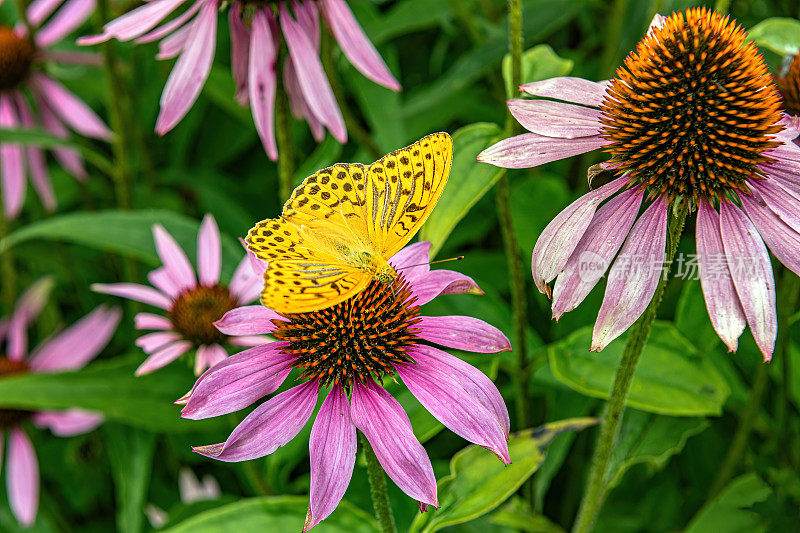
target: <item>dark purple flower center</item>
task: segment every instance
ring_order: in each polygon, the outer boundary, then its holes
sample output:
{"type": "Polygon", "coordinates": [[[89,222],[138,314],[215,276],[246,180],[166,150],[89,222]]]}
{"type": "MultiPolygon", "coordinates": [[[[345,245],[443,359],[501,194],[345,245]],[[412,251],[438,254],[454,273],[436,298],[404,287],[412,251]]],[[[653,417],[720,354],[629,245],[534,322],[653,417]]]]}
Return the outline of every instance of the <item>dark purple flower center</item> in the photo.
{"type": "MultiPolygon", "coordinates": [[[[0,408],[0,429],[4,429],[16,426],[30,417],[31,413],[30,411],[15,409],[4,409],[0,408]]],[[[23,374],[28,373],[29,369],[26,363],[22,361],[13,361],[3,356],[0,356],[0,378],[7,377],[13,375],[23,374]]]]}
{"type": "Polygon", "coordinates": [[[238,306],[237,300],[232,296],[228,287],[223,285],[216,285],[212,286],[199,286],[185,292],[177,297],[169,314],[170,319],[176,331],[186,339],[198,346],[223,342],[227,337],[218,330],[213,323],[221,318],[225,313],[238,306]]]}
{"type": "Polygon", "coordinates": [[[393,364],[412,361],[406,352],[409,347],[419,342],[418,331],[414,326],[419,322],[419,309],[407,283],[401,274],[392,284],[383,284],[374,280],[359,294],[341,303],[319,311],[284,315],[288,321],[277,319],[273,321],[277,329],[272,335],[276,339],[291,343],[282,351],[296,358],[293,366],[304,369],[300,378],[317,379],[324,385],[335,383],[350,388],[354,380],[364,383],[370,380],[381,380],[383,376],[394,373],[393,364]]]}
{"type": "Polygon", "coordinates": [[[763,58],[740,26],[719,14],[704,8],[692,8],[683,13],[673,13],[660,28],[654,28],[628,56],[611,81],[602,106],[602,136],[613,143],[607,148],[622,173],[627,172],[632,185],[644,186],[651,196],[666,194],[669,198],[724,199],[734,192],[749,192],[745,180],[764,177],[758,165],[772,160],[763,153],[779,144],[772,136],[781,130],[780,97],[763,58]]]}
{"type": "Polygon", "coordinates": [[[800,54],[796,54],[792,59],[782,76],[776,76],[776,81],[782,97],[785,111],[796,116],[800,116],[800,54]]]}
{"type": "Polygon", "coordinates": [[[34,46],[28,38],[17,36],[11,27],[0,26],[0,91],[14,89],[26,78],[30,71],[35,51],[34,46]]]}

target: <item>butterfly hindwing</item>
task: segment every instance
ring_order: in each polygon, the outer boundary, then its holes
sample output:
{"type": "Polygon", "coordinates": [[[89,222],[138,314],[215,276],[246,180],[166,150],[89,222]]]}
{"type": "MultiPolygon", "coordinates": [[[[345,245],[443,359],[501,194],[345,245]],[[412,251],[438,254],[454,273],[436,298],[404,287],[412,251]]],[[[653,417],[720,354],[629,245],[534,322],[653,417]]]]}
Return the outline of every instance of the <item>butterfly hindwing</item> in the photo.
{"type": "Polygon", "coordinates": [[[440,197],[449,175],[452,159],[452,139],[445,133],[434,133],[409,146],[391,153],[372,164],[367,170],[366,197],[366,218],[370,239],[385,258],[391,257],[410,241],[428,217],[440,197]]]}

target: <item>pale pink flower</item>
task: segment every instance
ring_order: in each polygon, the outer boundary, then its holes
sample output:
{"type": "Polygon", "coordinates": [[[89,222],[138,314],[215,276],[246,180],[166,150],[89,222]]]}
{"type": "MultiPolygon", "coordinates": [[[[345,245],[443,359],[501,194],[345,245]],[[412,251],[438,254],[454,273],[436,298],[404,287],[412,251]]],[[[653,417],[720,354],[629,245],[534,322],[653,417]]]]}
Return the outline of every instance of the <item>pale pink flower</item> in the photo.
{"type": "Polygon", "coordinates": [[[631,326],[645,310],[656,290],[664,259],[669,206],[685,201],[697,213],[696,240],[700,279],[711,323],[732,352],[747,323],[766,360],[771,358],[777,330],[774,278],[766,244],[777,258],[795,273],[800,273],[800,148],[792,142],[800,130],[799,121],[780,112],[780,98],[763,59],[742,29],[726,17],[703,8],[695,8],[658,19],[610,82],[597,83],[578,78],[560,77],[523,85],[521,89],[531,95],[553,100],[509,100],[509,110],[529,132],[502,141],[480,153],[478,160],[507,168],[532,167],[601,148],[615,156],[602,167],[616,178],[578,199],[560,213],[544,230],[533,249],[532,274],[539,291],[550,295],[549,283],[554,280],[552,309],[555,319],[579,305],[611,265],[603,303],[594,329],[592,349],[600,350],[631,326]]]}
{"type": "Polygon", "coordinates": [[[136,371],[136,375],[147,374],[165,366],[195,348],[194,371],[198,376],[207,368],[215,365],[227,357],[227,351],[222,345],[226,343],[237,346],[252,346],[264,343],[264,338],[248,334],[231,337],[218,331],[212,324],[231,309],[253,301],[259,296],[263,279],[254,272],[251,263],[260,261],[245,255],[236,269],[228,286],[220,282],[222,253],[219,231],[213,216],[209,214],[204,219],[199,230],[197,244],[197,276],[185,253],[169,233],[160,224],[153,227],[156,249],[163,265],[147,274],[153,287],[132,283],[94,284],[92,290],[131,299],[165,310],[166,316],[145,312],[135,315],[136,329],[154,331],[138,338],[136,342],[149,356],[136,371]]]}
{"type": "MultiPolygon", "coordinates": [[[[277,83],[276,72],[280,35],[284,38],[288,52],[283,70],[283,81],[295,116],[308,122],[315,139],[322,140],[326,129],[343,144],[347,138],[345,124],[319,57],[320,37],[320,13],[348,59],[365,76],[383,86],[398,91],[401,87],[361,28],[344,0],[291,0],[291,11],[288,1],[249,4],[236,0],[230,4],[228,14],[231,38],[231,64],[236,87],[236,98],[241,104],[250,106],[256,128],[268,156],[274,161],[278,157],[274,126],[274,109],[277,83]]],[[[210,72],[216,48],[217,19],[220,3],[216,0],[154,0],[105,25],[103,34],[78,40],[82,44],[92,44],[115,38],[121,41],[134,40],[138,43],[160,40],[158,59],[179,57],[170,75],[161,98],[161,108],[155,131],[162,136],[178,124],[196,101],[210,72]],[[170,15],[183,7],[187,8],[169,21],[157,26],[170,15]]]]}
{"type": "MultiPolygon", "coordinates": [[[[0,129],[43,129],[55,137],[67,137],[68,128],[87,137],[105,140],[111,139],[111,132],[102,120],[78,97],[45,72],[42,67],[47,63],[80,64],[99,65],[100,58],[94,54],[47,50],[79,27],[93,12],[96,0],[69,0],[59,9],[60,2],[49,0],[34,0],[27,9],[27,18],[35,30],[32,39],[24,26],[20,24],[13,28],[0,25],[0,129]]],[[[53,211],[56,207],[56,200],[51,184],[44,150],[39,147],[0,142],[0,171],[4,214],[13,219],[21,212],[26,192],[26,172],[46,209],[53,211]]],[[[77,151],[67,148],[52,148],[52,153],[64,169],[78,180],[84,181],[87,177],[82,158],[77,151]]]]}
{"type": "MultiPolygon", "coordinates": [[[[119,322],[121,314],[118,309],[100,306],[73,325],[45,341],[28,354],[27,327],[39,314],[47,300],[53,283],[48,279],[43,279],[31,286],[20,298],[11,315],[0,320],[0,349],[0,373],[3,377],[28,373],[50,373],[80,369],[97,356],[110,340],[119,322]]],[[[54,435],[66,437],[91,431],[104,421],[100,415],[79,409],[70,409],[63,411],[36,411],[0,408],[0,465],[2,461],[3,438],[7,433],[8,439],[5,463],[9,504],[18,522],[25,527],[32,525],[36,518],[39,496],[39,477],[38,464],[33,447],[22,426],[28,421],[41,428],[49,428],[54,435]]]]}
{"type": "Polygon", "coordinates": [[[509,417],[504,401],[493,382],[474,367],[432,345],[480,353],[496,353],[512,349],[508,340],[498,329],[478,319],[466,316],[421,316],[419,307],[440,295],[458,293],[483,294],[471,278],[449,270],[431,271],[428,265],[430,243],[420,242],[403,249],[389,261],[402,274],[391,286],[374,282],[352,299],[320,311],[283,316],[263,306],[244,306],[228,312],[216,325],[224,334],[268,334],[278,340],[238,353],[203,374],[189,393],[177,403],[186,403],[181,415],[186,418],[201,419],[239,411],[277,390],[294,368],[299,369],[302,383],[272,397],[249,414],[224,443],[196,447],[198,453],[224,461],[242,461],[265,456],[291,441],[309,421],[321,391],[330,386],[311,430],[310,443],[311,478],[310,501],[304,532],[316,525],[335,509],[349,485],[356,457],[356,428],[366,436],[386,473],[408,495],[418,500],[423,511],[429,505],[438,506],[436,482],[428,455],[413,433],[410,421],[400,404],[378,384],[385,378],[392,378],[396,373],[425,408],[454,433],[495,453],[507,465],[510,461],[508,447],[509,417]]]}

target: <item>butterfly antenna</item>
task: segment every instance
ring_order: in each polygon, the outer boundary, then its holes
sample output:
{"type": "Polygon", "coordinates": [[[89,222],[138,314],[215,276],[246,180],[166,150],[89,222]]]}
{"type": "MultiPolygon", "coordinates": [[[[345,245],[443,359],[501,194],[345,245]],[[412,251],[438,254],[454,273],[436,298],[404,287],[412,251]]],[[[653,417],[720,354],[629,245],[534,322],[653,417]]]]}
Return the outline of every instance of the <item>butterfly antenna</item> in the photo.
{"type": "Polygon", "coordinates": [[[466,257],[462,255],[462,256],[453,257],[451,258],[433,261],[412,265],[408,265],[401,267],[396,268],[396,270],[400,270],[418,266],[428,265],[446,262],[462,260],[466,257]]]}

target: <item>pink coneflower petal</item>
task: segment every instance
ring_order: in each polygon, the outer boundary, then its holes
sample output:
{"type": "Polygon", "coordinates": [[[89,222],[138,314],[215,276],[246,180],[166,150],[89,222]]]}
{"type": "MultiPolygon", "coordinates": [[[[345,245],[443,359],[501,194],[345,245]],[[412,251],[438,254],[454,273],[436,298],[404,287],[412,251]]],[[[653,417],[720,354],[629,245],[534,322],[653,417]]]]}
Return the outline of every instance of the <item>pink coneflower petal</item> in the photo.
{"type": "MultiPolygon", "coordinates": [[[[27,154],[28,167],[32,184],[41,198],[43,204],[48,211],[53,211],[56,207],[56,201],[49,175],[45,154],[43,150],[34,146],[28,146],[26,150],[27,154]]],[[[37,124],[25,98],[22,94],[18,92],[14,95],[20,121],[23,127],[31,129],[35,129],[37,124]]]]}
{"type": "Polygon", "coordinates": [[[27,351],[27,327],[39,314],[46,303],[54,284],[52,278],[46,277],[38,280],[27,289],[19,298],[15,306],[14,311],[9,320],[7,330],[8,339],[6,347],[8,357],[13,361],[21,361],[27,351]]]}
{"type": "Polygon", "coordinates": [[[320,408],[312,429],[309,442],[310,462],[310,474],[309,507],[303,530],[307,531],[331,514],[338,505],[347,490],[355,464],[357,448],[356,429],[350,418],[350,408],[346,395],[340,386],[334,385],[320,408]]]}
{"type": "Polygon", "coordinates": [[[800,255],[798,251],[800,247],[800,233],[790,226],[779,216],[771,210],[763,206],[754,198],[742,194],[742,204],[748,216],[771,251],[785,266],[797,274],[800,273],[800,255]]]}
{"type": "Polygon", "coordinates": [[[179,55],[183,50],[189,38],[194,30],[195,20],[174,31],[159,43],[159,51],[156,56],[156,59],[161,60],[171,59],[179,55]]]}
{"type": "Polygon", "coordinates": [[[137,38],[134,42],[141,44],[155,41],[164,37],[181,27],[194,17],[206,0],[197,0],[190,8],[168,22],[149,32],[137,38]]]}
{"type": "Polygon", "coordinates": [[[271,343],[246,350],[226,358],[203,374],[196,383],[185,406],[181,412],[181,417],[196,420],[227,414],[244,408],[278,389],[291,371],[290,358],[279,351],[283,344],[271,343]]]}
{"type": "Polygon", "coordinates": [[[554,279],[564,268],[594,217],[598,205],[621,188],[627,183],[627,177],[621,177],[596,190],[581,196],[561,212],[551,221],[538,238],[532,253],[532,273],[534,281],[540,292],[549,294],[550,290],[547,284],[554,279]]]}
{"type": "Polygon", "coordinates": [[[252,305],[239,307],[227,312],[215,325],[219,331],[227,335],[254,335],[269,334],[275,331],[275,326],[272,321],[275,319],[283,319],[283,317],[274,311],[261,305],[252,305]]]}
{"type": "Polygon", "coordinates": [[[289,100],[293,115],[298,119],[307,121],[313,136],[317,142],[321,142],[325,136],[325,129],[323,125],[315,116],[308,105],[305,99],[297,77],[296,69],[293,64],[291,58],[287,57],[283,68],[284,89],[289,96],[289,100]]]}
{"type": "Polygon", "coordinates": [[[247,80],[248,80],[248,97],[257,131],[268,156],[273,161],[277,160],[278,156],[274,125],[274,110],[277,82],[275,68],[277,57],[274,37],[271,33],[266,9],[258,9],[255,14],[252,24],[247,80]]]}
{"type": "Polygon", "coordinates": [[[95,283],[90,286],[93,291],[122,297],[148,304],[166,310],[170,310],[172,301],[160,292],[150,287],[133,283],[124,283],[102,284],[95,283]]]}
{"type": "Polygon", "coordinates": [[[505,335],[498,329],[479,319],[467,316],[423,316],[417,326],[420,330],[419,336],[423,339],[433,343],[452,348],[478,353],[495,353],[511,350],[511,344],[505,335]]]}
{"type": "Polygon", "coordinates": [[[319,58],[313,44],[287,11],[285,5],[281,3],[279,19],[291,59],[297,70],[298,80],[305,99],[313,113],[328,129],[335,138],[343,143],[347,140],[346,130],[343,119],[319,58]]]}
{"type": "Polygon", "coordinates": [[[147,374],[159,369],[175,360],[189,350],[193,346],[189,341],[176,341],[149,356],[135,371],[136,376],[147,374]]]}
{"type": "Polygon", "coordinates": [[[486,448],[493,452],[507,465],[510,461],[506,434],[494,414],[483,406],[481,402],[455,380],[449,379],[448,375],[430,367],[425,368],[411,364],[398,364],[395,368],[403,381],[412,393],[433,416],[452,431],[463,438],[486,448]]]}
{"type": "Polygon", "coordinates": [[[135,328],[141,330],[168,330],[172,328],[172,324],[170,320],[163,316],[150,313],[140,312],[135,317],[135,328]]]}
{"type": "Polygon", "coordinates": [[[230,285],[230,290],[240,303],[249,303],[258,298],[261,292],[263,284],[263,273],[265,266],[260,260],[255,259],[260,269],[259,273],[254,272],[254,260],[250,257],[252,253],[248,252],[248,255],[241,260],[232,277],[230,285]]]}
{"type": "Polygon", "coordinates": [[[667,225],[667,200],[661,195],[642,215],[636,223],[627,238],[620,254],[611,268],[603,301],[594,327],[591,350],[600,351],[626,330],[640,317],[651,301],[663,272],[663,264],[665,253],[667,225]]]}
{"type": "Polygon", "coordinates": [[[350,62],[363,74],[368,78],[383,86],[395,91],[401,90],[401,86],[391,73],[372,43],[364,33],[347,4],[342,0],[322,0],[320,4],[324,16],[331,31],[350,62]]]}
{"type": "Polygon", "coordinates": [[[603,276],[625,240],[638,214],[643,197],[640,191],[633,189],[618,194],[598,209],[556,281],[553,288],[553,300],[552,304],[553,316],[557,320],[566,312],[573,310],[581,303],[603,276]]]}
{"type": "Polygon", "coordinates": [[[414,284],[422,277],[426,276],[430,269],[430,255],[431,243],[426,241],[421,241],[405,247],[392,257],[388,261],[397,270],[401,270],[405,278],[409,283],[414,284]]]}
{"type": "Polygon", "coordinates": [[[250,347],[259,346],[271,341],[271,338],[261,335],[247,335],[243,336],[239,336],[228,338],[228,343],[234,346],[246,347],[250,347]]]}
{"type": "Polygon", "coordinates": [[[228,462],[254,459],[270,454],[293,439],[308,421],[316,405],[318,384],[312,380],[277,395],[258,407],[239,424],[224,443],[192,448],[196,452],[209,457],[228,462]]]}
{"type": "Polygon", "coordinates": [[[39,495],[39,475],[38,462],[32,445],[27,435],[18,427],[13,427],[10,432],[8,446],[7,471],[6,479],[9,504],[14,515],[23,526],[28,527],[34,523],[37,514],[39,495]]]}
{"type": "MultiPolygon", "coordinates": [[[[25,184],[25,172],[24,149],[21,145],[12,143],[0,143],[0,173],[2,173],[2,192],[3,208],[7,217],[13,219],[20,213],[24,202],[26,189],[25,184]]],[[[10,95],[0,94],[0,128],[14,129],[19,126],[19,120],[10,95]]]]}
{"type": "Polygon", "coordinates": [[[218,284],[220,278],[221,264],[221,244],[219,230],[213,216],[207,214],[204,218],[199,230],[197,239],[198,239],[197,249],[198,259],[198,276],[200,284],[209,286],[218,284]]]}
{"type": "MultiPolygon", "coordinates": [[[[61,166],[70,174],[80,181],[84,181],[89,178],[81,156],[75,149],[53,147],[51,150],[61,166]]],[[[66,138],[70,135],[67,129],[60,120],[49,108],[42,95],[36,93],[39,115],[45,129],[54,136],[60,138],[66,138]]]]}
{"type": "Polygon", "coordinates": [[[161,349],[182,338],[182,337],[179,333],[172,331],[159,331],[157,332],[149,333],[141,336],[136,339],[135,344],[143,350],[146,354],[151,354],[161,349]]]}
{"type": "Polygon", "coordinates": [[[106,24],[103,29],[104,40],[114,37],[121,41],[131,40],[144,34],[152,29],[186,0],[153,0],[106,24]]]}
{"type": "Polygon", "coordinates": [[[354,381],[351,399],[351,415],[353,423],[367,438],[384,470],[400,489],[410,496],[421,502],[438,507],[437,488],[432,466],[425,450],[414,435],[409,418],[397,401],[382,388],[369,381],[366,386],[354,381]]]}
{"type": "Polygon", "coordinates": [[[546,100],[534,100],[512,99],[507,101],[509,111],[523,127],[533,133],[546,137],[570,139],[597,136],[602,126],[599,119],[602,113],[597,109],[546,100]]]}
{"type": "Polygon", "coordinates": [[[576,77],[557,77],[521,85],[520,90],[532,95],[592,106],[599,107],[606,95],[606,84],[594,82],[576,77]]]}
{"type": "Polygon", "coordinates": [[[101,67],[103,60],[102,55],[97,53],[77,52],[72,52],[48,50],[40,52],[42,61],[71,64],[72,65],[80,65],[96,67],[101,67]]]}
{"type": "Polygon", "coordinates": [[[775,138],[787,141],[795,140],[800,134],[800,117],[797,117],[786,114],[784,114],[778,123],[784,127],[783,130],[775,134],[775,138]]]}
{"type": "Polygon", "coordinates": [[[112,133],[101,119],[96,115],[94,111],[57,81],[43,74],[38,73],[31,75],[35,88],[42,96],[52,110],[74,130],[84,136],[101,140],[110,141],[112,133]]]}
{"type": "Polygon", "coordinates": [[[185,253],[171,235],[159,224],[153,226],[153,233],[156,249],[164,267],[172,280],[181,290],[194,287],[197,283],[194,270],[185,253]]]}
{"type": "Polygon", "coordinates": [[[745,328],[746,319],[730,273],[721,238],[719,216],[715,209],[704,202],[699,202],[696,225],[696,240],[698,264],[701,284],[710,320],[715,330],[731,352],[736,352],[738,340],[745,328]]]}
{"type": "Polygon", "coordinates": [[[228,355],[224,348],[216,344],[210,345],[202,345],[197,348],[194,364],[194,372],[195,376],[200,376],[205,370],[214,366],[225,359],[228,355]]]}
{"type": "Polygon", "coordinates": [[[777,324],[775,290],[773,273],[767,249],[750,219],[737,207],[730,203],[722,201],[720,208],[720,233],[735,287],[749,326],[757,344],[764,355],[765,361],[770,361],[777,333],[777,324]]]}
{"type": "Polygon", "coordinates": [[[248,63],[250,43],[250,29],[241,19],[243,7],[239,1],[233,3],[228,13],[231,38],[231,67],[233,76],[236,86],[236,93],[235,97],[238,102],[243,105],[247,105],[248,101],[248,82],[247,78],[248,74],[248,63]]]}
{"type": "Polygon", "coordinates": [[[174,280],[165,267],[162,266],[148,273],[147,276],[148,281],[156,288],[173,299],[176,299],[180,294],[182,289],[174,280]]]}
{"type": "Polygon", "coordinates": [[[59,41],[83,24],[92,13],[96,5],[96,0],[68,0],[64,6],[60,8],[52,19],[35,33],[35,39],[37,46],[44,48],[52,45],[59,41]]]}
{"type": "Polygon", "coordinates": [[[156,133],[163,135],[174,127],[188,112],[196,100],[210,72],[216,48],[217,10],[217,2],[207,2],[190,26],[191,30],[180,57],[173,68],[167,81],[160,101],[161,109],[156,125],[156,133]]]}
{"type": "Polygon", "coordinates": [[[485,408],[493,414],[503,430],[507,438],[510,431],[510,417],[503,398],[492,380],[476,368],[460,359],[434,347],[422,345],[417,345],[409,352],[416,363],[423,369],[430,368],[449,376],[450,380],[457,383],[462,387],[485,408]]]}
{"type": "Polygon", "coordinates": [[[478,161],[509,169],[519,169],[537,166],[595,150],[611,143],[598,135],[588,137],[568,138],[556,138],[530,133],[524,133],[519,135],[502,140],[481,152],[477,157],[478,161]]]}
{"type": "Polygon", "coordinates": [[[800,232],[800,200],[778,184],[773,180],[754,180],[747,184],[755,191],[767,208],[776,214],[779,218],[796,232],[800,232]]]}
{"type": "Polygon", "coordinates": [[[62,4],[64,0],[34,0],[27,8],[26,13],[29,23],[33,26],[39,26],[62,4]]]}
{"type": "Polygon", "coordinates": [[[39,347],[31,357],[30,365],[32,369],[39,371],[58,371],[75,370],[81,368],[100,353],[114,334],[121,318],[121,311],[115,307],[110,309],[100,306],[92,312],[39,347]]]}
{"type": "Polygon", "coordinates": [[[438,296],[449,294],[464,294],[462,293],[481,295],[484,293],[473,279],[465,275],[458,272],[446,270],[433,270],[422,278],[415,281],[411,288],[412,294],[416,299],[416,305],[422,305],[432,300],[438,296]]]}
{"type": "Polygon", "coordinates": [[[292,8],[297,22],[314,47],[315,51],[319,52],[320,42],[320,31],[319,12],[314,2],[307,1],[301,2],[298,0],[292,0],[292,8]]]}
{"type": "Polygon", "coordinates": [[[51,430],[53,434],[62,437],[69,437],[90,432],[99,426],[104,420],[104,416],[79,409],[70,409],[63,411],[41,411],[33,414],[33,423],[40,428],[47,428],[51,430]]]}

